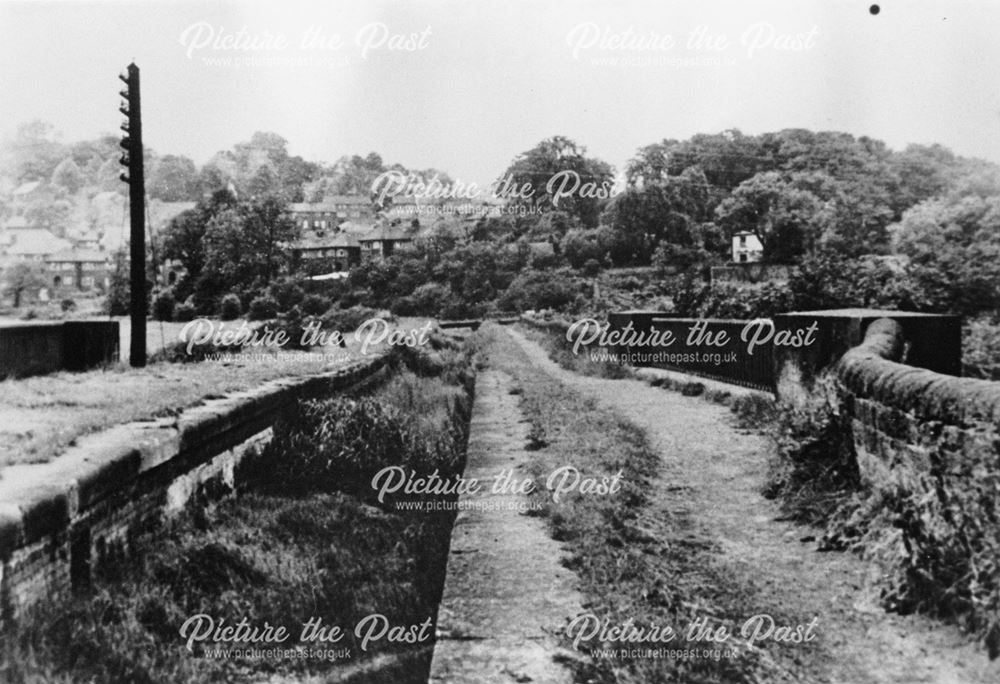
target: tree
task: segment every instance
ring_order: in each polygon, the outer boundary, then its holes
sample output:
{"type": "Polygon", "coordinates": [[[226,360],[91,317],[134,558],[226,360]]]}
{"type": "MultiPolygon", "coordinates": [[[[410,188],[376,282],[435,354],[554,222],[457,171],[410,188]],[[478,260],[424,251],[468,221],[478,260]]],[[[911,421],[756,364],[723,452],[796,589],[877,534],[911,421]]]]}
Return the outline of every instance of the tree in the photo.
{"type": "Polygon", "coordinates": [[[198,171],[193,161],[187,157],[175,155],[166,155],[155,160],[149,172],[146,187],[150,197],[167,202],[189,201],[198,199],[198,171]]]}
{"type": "Polygon", "coordinates": [[[899,225],[893,228],[895,248],[910,259],[910,273],[921,287],[929,308],[967,314],[1000,307],[1000,197],[956,196],[928,200],[908,210],[899,225]]]}
{"type": "Polygon", "coordinates": [[[65,146],[58,142],[58,136],[52,124],[39,120],[34,120],[19,126],[13,139],[4,141],[0,148],[0,160],[4,160],[4,174],[19,183],[35,180],[51,178],[56,166],[68,155],[65,146]]]}
{"type": "Polygon", "coordinates": [[[586,156],[586,148],[563,136],[555,136],[541,142],[533,148],[519,155],[506,170],[501,180],[509,179],[511,188],[529,187],[533,192],[530,198],[511,198],[514,204],[529,205],[543,212],[563,211],[576,217],[584,227],[596,227],[603,205],[610,198],[614,180],[612,167],[604,161],[586,156]]]}
{"type": "Polygon", "coordinates": [[[51,181],[54,185],[62,188],[68,193],[72,195],[77,193],[84,185],[85,180],[80,169],[70,156],[57,165],[53,172],[51,181]]]}
{"type": "Polygon", "coordinates": [[[265,286],[288,267],[288,256],[284,246],[298,237],[298,228],[287,216],[285,207],[277,198],[244,200],[223,208],[212,216],[204,229],[204,263],[195,289],[204,294],[221,286],[226,290],[244,291],[265,286]]]}
{"type": "Polygon", "coordinates": [[[13,308],[20,308],[22,296],[25,292],[43,287],[47,284],[40,266],[32,262],[18,262],[3,270],[3,284],[5,296],[13,296],[13,308]]]}
{"type": "Polygon", "coordinates": [[[162,244],[162,255],[164,259],[179,261],[187,274],[176,285],[176,294],[179,300],[185,299],[192,291],[194,284],[200,277],[206,261],[205,236],[208,224],[217,214],[236,205],[237,199],[225,189],[214,192],[208,199],[199,202],[194,209],[185,211],[173,218],[163,233],[162,244]]]}
{"type": "Polygon", "coordinates": [[[604,222],[612,227],[630,247],[631,255],[629,263],[649,263],[650,256],[662,241],[681,247],[688,247],[693,244],[695,227],[709,218],[710,195],[709,184],[699,166],[685,168],[678,176],[664,176],[654,179],[650,177],[639,186],[633,186],[611,201],[603,217],[604,222]]]}
{"type": "Polygon", "coordinates": [[[764,259],[772,263],[792,263],[816,245],[820,230],[818,218],[822,203],[812,192],[798,187],[781,173],[772,171],[758,174],[738,186],[731,196],[721,203],[716,211],[717,220],[730,236],[737,231],[746,230],[753,232],[764,246],[764,259]]]}

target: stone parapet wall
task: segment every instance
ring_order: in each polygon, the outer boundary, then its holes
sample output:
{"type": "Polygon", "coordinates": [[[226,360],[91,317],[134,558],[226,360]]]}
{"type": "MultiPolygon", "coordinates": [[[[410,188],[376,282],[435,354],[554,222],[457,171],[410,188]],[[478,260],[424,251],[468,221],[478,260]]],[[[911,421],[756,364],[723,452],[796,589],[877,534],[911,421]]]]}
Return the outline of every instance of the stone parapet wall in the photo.
{"type": "Polygon", "coordinates": [[[317,376],[278,379],[186,410],[178,416],[122,425],[81,438],[62,455],[48,463],[13,465],[0,472],[0,620],[10,619],[43,596],[57,596],[89,586],[92,578],[130,554],[138,537],[155,534],[165,520],[194,501],[222,496],[236,489],[237,467],[242,458],[268,439],[275,419],[299,400],[353,391],[384,378],[388,372],[387,355],[378,355],[317,376]]]}

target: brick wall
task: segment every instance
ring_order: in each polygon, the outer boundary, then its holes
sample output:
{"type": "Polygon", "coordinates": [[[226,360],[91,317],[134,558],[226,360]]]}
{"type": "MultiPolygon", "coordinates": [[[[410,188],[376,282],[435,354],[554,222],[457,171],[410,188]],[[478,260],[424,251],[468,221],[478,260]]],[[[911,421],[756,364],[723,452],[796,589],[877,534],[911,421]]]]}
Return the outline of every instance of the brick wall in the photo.
{"type": "Polygon", "coordinates": [[[157,533],[165,520],[193,503],[227,495],[239,486],[237,465],[269,438],[274,420],[296,400],[352,391],[384,379],[388,371],[387,358],[379,355],[318,376],[275,380],[253,389],[212,400],[172,418],[127,424],[81,438],[61,456],[48,463],[8,466],[0,478],[0,622],[11,619],[40,598],[64,595],[73,590],[86,588],[97,574],[113,571],[119,560],[131,554],[137,540],[157,533]]]}

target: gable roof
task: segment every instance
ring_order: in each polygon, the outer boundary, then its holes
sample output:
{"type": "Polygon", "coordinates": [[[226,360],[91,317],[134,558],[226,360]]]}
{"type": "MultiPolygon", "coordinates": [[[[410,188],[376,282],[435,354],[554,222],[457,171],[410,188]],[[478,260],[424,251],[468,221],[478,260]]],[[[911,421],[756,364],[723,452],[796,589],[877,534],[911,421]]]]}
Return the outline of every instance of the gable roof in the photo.
{"type": "Polygon", "coordinates": [[[11,229],[4,232],[4,240],[7,245],[5,251],[8,255],[27,256],[44,256],[73,248],[70,242],[56,236],[46,229],[11,229]]]}
{"type": "Polygon", "coordinates": [[[404,230],[398,227],[378,226],[367,234],[359,238],[359,242],[388,241],[412,241],[413,235],[409,234],[404,230]]]}
{"type": "Polygon", "coordinates": [[[45,257],[45,262],[70,262],[93,263],[107,263],[109,255],[105,252],[101,252],[97,250],[79,249],[74,248],[51,254],[45,257]]]}

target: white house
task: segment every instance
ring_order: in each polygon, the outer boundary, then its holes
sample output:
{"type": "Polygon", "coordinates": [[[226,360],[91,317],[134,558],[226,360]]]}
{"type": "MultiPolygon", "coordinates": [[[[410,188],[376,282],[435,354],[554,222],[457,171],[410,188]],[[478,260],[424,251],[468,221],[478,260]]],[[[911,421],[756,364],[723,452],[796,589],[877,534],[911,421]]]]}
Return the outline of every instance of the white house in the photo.
{"type": "Polygon", "coordinates": [[[763,246],[760,240],[755,233],[748,231],[741,231],[736,233],[732,237],[732,259],[734,263],[751,263],[760,262],[763,257],[763,246]]]}

